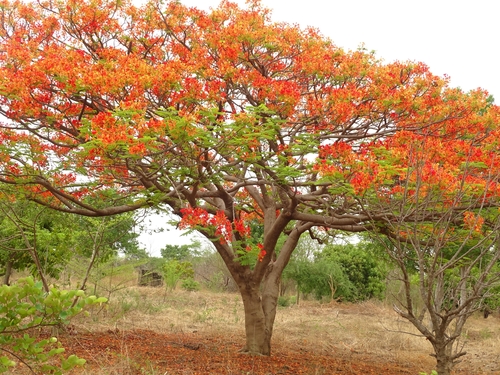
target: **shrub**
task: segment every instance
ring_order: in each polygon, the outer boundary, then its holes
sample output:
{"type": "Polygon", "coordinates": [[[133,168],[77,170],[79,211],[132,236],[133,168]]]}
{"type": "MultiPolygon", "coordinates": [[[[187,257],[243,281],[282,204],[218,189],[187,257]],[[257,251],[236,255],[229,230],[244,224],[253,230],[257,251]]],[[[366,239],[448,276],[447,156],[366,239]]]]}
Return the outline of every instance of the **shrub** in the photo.
{"type": "Polygon", "coordinates": [[[316,262],[331,262],[340,266],[343,275],[346,277],[353,289],[354,293],[350,295],[345,296],[347,300],[365,300],[371,298],[380,298],[384,295],[386,273],[384,269],[384,262],[376,254],[372,248],[374,245],[368,242],[361,242],[356,244],[336,245],[328,245],[322,252],[317,254],[316,262]]]}
{"type": "Polygon", "coordinates": [[[280,296],[278,299],[278,305],[281,307],[286,307],[296,304],[296,297],[294,296],[280,296]]]}
{"type": "Polygon", "coordinates": [[[174,290],[177,284],[181,280],[185,280],[194,277],[194,271],[193,266],[191,262],[185,261],[181,262],[176,260],[169,260],[164,263],[162,267],[163,274],[165,285],[168,290],[174,290]]]}
{"type": "Polygon", "coordinates": [[[354,300],[356,297],[356,290],[341,267],[336,263],[329,261],[319,261],[313,262],[305,261],[293,262],[287,270],[286,277],[296,281],[298,290],[303,293],[308,294],[312,294],[316,299],[320,300],[324,298],[341,298],[345,300],[354,300]]]}
{"type": "Polygon", "coordinates": [[[196,291],[200,290],[200,284],[193,279],[192,278],[188,278],[188,279],[183,280],[181,285],[182,289],[186,290],[187,291],[196,291]]]}
{"type": "Polygon", "coordinates": [[[30,368],[32,373],[55,374],[61,374],[85,363],[85,360],[74,355],[64,358],[63,353],[65,349],[60,344],[55,337],[43,339],[33,337],[29,334],[34,329],[42,327],[53,327],[68,324],[71,318],[80,312],[87,306],[106,302],[106,298],[98,298],[94,296],[85,297],[84,292],[80,290],[63,291],[53,287],[48,293],[43,290],[41,282],[35,282],[32,277],[28,277],[20,280],[11,286],[7,285],[0,286],[0,350],[6,355],[0,356],[0,373],[6,372],[17,365],[16,360],[23,363],[30,368]]]}

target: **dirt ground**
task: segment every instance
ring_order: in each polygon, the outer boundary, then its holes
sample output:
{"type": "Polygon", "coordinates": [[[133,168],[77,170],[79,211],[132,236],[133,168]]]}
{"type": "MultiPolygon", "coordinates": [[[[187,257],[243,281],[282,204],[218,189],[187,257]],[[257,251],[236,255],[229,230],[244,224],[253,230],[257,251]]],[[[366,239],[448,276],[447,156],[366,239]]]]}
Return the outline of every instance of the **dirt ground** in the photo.
{"type": "Polygon", "coordinates": [[[69,352],[77,354],[88,361],[85,373],[90,374],[103,371],[106,367],[108,374],[224,374],[332,374],[350,374],[354,375],[383,374],[387,375],[406,374],[418,374],[420,367],[419,361],[385,361],[384,359],[352,352],[348,353],[343,352],[317,353],[311,345],[306,344],[297,350],[291,350],[282,346],[279,342],[274,344],[274,351],[271,357],[256,357],[237,353],[242,341],[238,338],[223,336],[212,336],[197,333],[183,334],[160,334],[147,330],[117,331],[108,330],[104,332],[97,332],[81,334],[71,337],[65,337],[61,340],[69,352]]]}
{"type": "MultiPolygon", "coordinates": [[[[59,333],[59,340],[66,349],[66,354],[75,354],[87,360],[87,367],[72,371],[74,375],[181,375],[207,374],[230,375],[320,374],[383,375],[417,375],[421,372],[431,373],[436,362],[430,355],[432,348],[426,339],[418,335],[409,323],[401,319],[386,303],[370,301],[358,304],[322,304],[312,301],[306,301],[297,306],[280,307],[277,314],[270,357],[249,356],[238,352],[244,343],[244,318],[241,300],[238,294],[178,291],[168,294],[158,288],[129,288],[112,296],[108,305],[78,319],[65,331],[59,333]]],[[[467,353],[455,368],[454,375],[500,375],[500,316],[496,314],[484,320],[479,314],[469,320],[459,341],[467,353]]]]}

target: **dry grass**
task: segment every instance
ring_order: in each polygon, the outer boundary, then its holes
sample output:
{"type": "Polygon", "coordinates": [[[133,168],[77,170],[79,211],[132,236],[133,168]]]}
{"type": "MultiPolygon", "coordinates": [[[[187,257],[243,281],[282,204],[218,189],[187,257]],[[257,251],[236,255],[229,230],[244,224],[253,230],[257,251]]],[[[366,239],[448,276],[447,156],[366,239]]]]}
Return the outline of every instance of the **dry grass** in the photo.
{"type": "MultiPolygon", "coordinates": [[[[385,362],[403,365],[410,363],[420,363],[423,371],[431,372],[435,362],[429,355],[432,351],[429,342],[417,334],[415,329],[382,302],[370,301],[358,304],[323,304],[313,301],[304,301],[298,306],[280,307],[277,314],[273,339],[275,348],[294,351],[306,351],[321,354],[335,353],[349,359],[373,357],[385,362]]],[[[237,294],[214,293],[208,291],[198,292],[176,291],[168,294],[161,288],[131,287],[113,293],[107,307],[100,311],[95,310],[88,317],[77,322],[77,329],[97,331],[116,330],[146,329],[161,333],[181,333],[189,334],[196,332],[216,336],[223,334],[226,339],[243,344],[244,338],[244,317],[241,299],[237,294]]],[[[478,315],[471,318],[466,327],[460,344],[465,344],[468,354],[457,368],[457,373],[469,374],[471,368],[476,373],[500,374],[500,316],[492,316],[486,320],[478,315]]],[[[124,366],[130,366],[125,347],[123,354],[124,366]]],[[[105,374],[125,373],[123,369],[109,370],[105,374]]]]}
{"type": "MultiPolygon", "coordinates": [[[[387,305],[378,301],[369,301],[357,304],[340,303],[322,304],[316,301],[302,301],[300,306],[279,307],[275,323],[273,342],[273,349],[322,354],[334,354],[349,360],[377,359],[381,362],[406,365],[418,363],[421,370],[430,373],[436,362],[428,355],[433,351],[430,343],[418,334],[411,324],[401,318],[387,305]]],[[[244,344],[244,319],[243,306],[239,295],[226,293],[177,291],[167,293],[163,288],[141,287],[134,286],[136,279],[134,274],[122,274],[109,279],[102,279],[98,290],[98,294],[109,295],[111,301],[103,308],[96,308],[86,317],[75,319],[75,329],[79,331],[114,331],[119,332],[141,329],[162,333],[191,334],[195,332],[211,337],[218,337],[240,345],[244,344]]],[[[500,314],[496,313],[485,320],[480,314],[469,319],[459,343],[468,353],[456,368],[456,374],[481,374],[500,375],[500,314]]],[[[102,371],[89,370],[89,375],[135,374],[127,347],[124,343],[119,362],[101,362],[102,371]]],[[[153,370],[147,370],[143,373],[155,374],[153,370]]]]}

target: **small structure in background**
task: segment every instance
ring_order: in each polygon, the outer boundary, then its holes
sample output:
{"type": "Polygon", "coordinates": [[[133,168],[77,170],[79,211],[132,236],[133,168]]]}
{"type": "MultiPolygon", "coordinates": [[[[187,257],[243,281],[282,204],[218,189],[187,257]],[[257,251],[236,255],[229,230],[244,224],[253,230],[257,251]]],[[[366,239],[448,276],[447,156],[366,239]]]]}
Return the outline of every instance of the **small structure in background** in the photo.
{"type": "Polygon", "coordinates": [[[138,272],[138,285],[141,286],[162,287],[164,281],[162,275],[154,269],[149,264],[146,264],[136,267],[136,269],[138,272]]]}

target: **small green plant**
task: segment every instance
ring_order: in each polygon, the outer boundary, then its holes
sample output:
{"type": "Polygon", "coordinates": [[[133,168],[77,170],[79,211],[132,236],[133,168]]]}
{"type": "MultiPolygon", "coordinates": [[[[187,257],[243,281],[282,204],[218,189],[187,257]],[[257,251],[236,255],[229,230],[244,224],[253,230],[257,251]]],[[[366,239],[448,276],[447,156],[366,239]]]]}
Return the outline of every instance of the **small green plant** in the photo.
{"type": "Polygon", "coordinates": [[[222,271],[218,271],[210,275],[208,279],[204,282],[205,287],[210,290],[213,291],[219,292],[224,290],[224,275],[222,271]]]}
{"type": "Polygon", "coordinates": [[[294,296],[280,296],[278,299],[278,305],[281,307],[287,307],[292,305],[296,303],[296,297],[294,296]]]}
{"type": "Polygon", "coordinates": [[[279,296],[278,299],[278,306],[283,307],[288,307],[289,305],[289,300],[287,296],[279,296]]]}
{"type": "Polygon", "coordinates": [[[485,340],[491,338],[492,336],[492,332],[487,328],[485,328],[480,331],[480,335],[481,339],[485,340]]]}
{"type": "Polygon", "coordinates": [[[188,278],[188,279],[183,280],[181,284],[182,289],[183,289],[187,291],[199,291],[200,289],[200,284],[193,279],[192,278],[188,278]]]}
{"type": "Polygon", "coordinates": [[[49,292],[45,292],[41,282],[35,282],[32,277],[28,277],[20,280],[11,286],[7,285],[0,286],[0,350],[4,355],[0,357],[0,373],[4,373],[15,367],[21,362],[29,368],[32,373],[55,374],[61,374],[70,370],[76,366],[81,366],[85,364],[85,360],[74,355],[64,358],[63,354],[65,350],[54,336],[43,339],[30,336],[30,331],[43,327],[55,327],[68,324],[70,319],[82,311],[85,307],[106,302],[106,298],[98,298],[94,296],[86,296],[82,290],[63,291],[53,287],[49,292]]]}
{"type": "Polygon", "coordinates": [[[191,278],[193,278],[194,274],[193,266],[191,262],[180,262],[176,260],[169,260],[163,264],[162,269],[165,285],[167,290],[174,290],[177,284],[181,280],[185,280],[191,278]]]}
{"type": "Polygon", "coordinates": [[[438,375],[438,374],[435,370],[431,370],[433,371],[429,374],[428,374],[425,372],[419,372],[419,375],[438,375]]]}
{"type": "Polygon", "coordinates": [[[213,319],[212,313],[217,309],[214,308],[205,308],[198,312],[195,318],[195,321],[198,322],[204,323],[207,322],[214,320],[213,319]]]}
{"type": "Polygon", "coordinates": [[[125,314],[131,311],[132,309],[137,308],[137,302],[133,300],[122,299],[120,305],[122,314],[125,314]]]}

